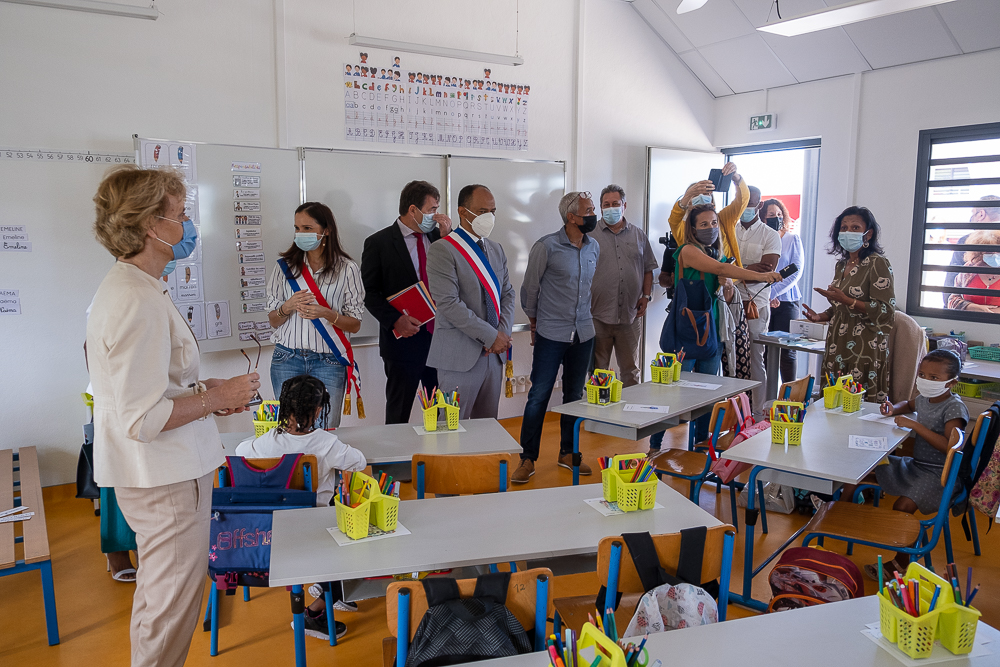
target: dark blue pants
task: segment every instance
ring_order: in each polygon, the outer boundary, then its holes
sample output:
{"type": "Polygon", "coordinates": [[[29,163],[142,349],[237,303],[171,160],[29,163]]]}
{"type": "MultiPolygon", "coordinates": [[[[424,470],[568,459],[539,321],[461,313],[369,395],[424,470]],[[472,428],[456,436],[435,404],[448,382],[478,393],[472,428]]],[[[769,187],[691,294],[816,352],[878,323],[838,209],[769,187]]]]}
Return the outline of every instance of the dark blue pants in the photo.
{"type": "MultiPolygon", "coordinates": [[[[685,360],[682,365],[682,370],[686,372],[694,372],[712,375],[718,375],[721,365],[721,345],[717,355],[709,359],[699,360],[685,360]]],[[[709,435],[709,428],[711,417],[711,411],[694,420],[696,442],[701,442],[707,439],[709,435]]],[[[664,432],[661,431],[650,436],[650,449],[657,450],[661,448],[664,432]]]]}
{"type": "MultiPolygon", "coordinates": [[[[575,336],[573,342],[564,342],[547,339],[536,333],[530,381],[532,382],[523,415],[520,442],[523,451],[520,458],[537,461],[544,418],[560,365],[564,368],[562,378],[563,404],[578,400],[582,397],[593,350],[594,337],[582,342],[575,336]]],[[[576,417],[561,415],[560,424],[561,430],[560,455],[573,452],[573,435],[576,417]]]]}

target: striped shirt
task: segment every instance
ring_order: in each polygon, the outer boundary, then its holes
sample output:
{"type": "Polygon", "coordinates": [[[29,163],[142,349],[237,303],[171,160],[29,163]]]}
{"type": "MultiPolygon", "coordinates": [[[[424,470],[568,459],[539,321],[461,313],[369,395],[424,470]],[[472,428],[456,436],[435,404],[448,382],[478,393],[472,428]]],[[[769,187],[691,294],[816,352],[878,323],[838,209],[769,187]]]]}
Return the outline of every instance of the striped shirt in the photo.
{"type": "MultiPolygon", "coordinates": [[[[360,320],[364,313],[364,300],[365,292],[359,267],[354,261],[344,259],[341,268],[335,275],[332,271],[313,272],[313,278],[330,307],[339,313],[360,320]]],[[[273,333],[271,341],[291,349],[304,349],[327,354],[333,352],[320,335],[312,321],[301,318],[296,311],[273,333]]],[[[276,309],[293,295],[293,291],[279,266],[275,264],[267,286],[267,306],[269,311],[276,309]]],[[[301,289],[309,289],[301,275],[296,279],[301,289]]],[[[349,339],[350,333],[344,332],[349,339]]],[[[330,330],[331,337],[335,334],[330,330]]]]}

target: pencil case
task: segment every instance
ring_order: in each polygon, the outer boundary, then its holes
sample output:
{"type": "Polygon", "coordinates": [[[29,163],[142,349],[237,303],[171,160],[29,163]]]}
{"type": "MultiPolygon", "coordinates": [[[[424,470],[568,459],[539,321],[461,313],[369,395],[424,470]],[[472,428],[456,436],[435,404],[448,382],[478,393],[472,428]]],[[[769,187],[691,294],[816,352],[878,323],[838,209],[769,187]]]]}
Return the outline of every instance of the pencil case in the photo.
{"type": "Polygon", "coordinates": [[[618,380],[614,371],[602,369],[595,369],[594,376],[600,377],[605,376],[609,376],[610,380],[607,385],[603,386],[594,385],[589,383],[586,386],[587,402],[593,404],[606,405],[612,403],[619,402],[621,399],[622,382],[618,380]]]}
{"type": "Polygon", "coordinates": [[[424,427],[426,431],[437,431],[438,427],[439,409],[444,409],[446,414],[445,422],[447,430],[457,430],[459,425],[459,416],[460,410],[459,406],[450,405],[444,401],[444,397],[442,392],[438,391],[435,398],[435,404],[423,410],[423,417],[424,427]]]}
{"type": "Polygon", "coordinates": [[[610,466],[602,471],[602,480],[604,499],[609,502],[616,502],[619,509],[626,512],[644,509],[651,509],[655,506],[658,480],[655,475],[645,482],[632,483],[628,481],[634,473],[634,468],[619,470],[619,462],[638,459],[640,462],[647,457],[643,454],[631,454],[629,455],[619,455],[614,457],[610,466]]]}
{"type": "Polygon", "coordinates": [[[852,413],[860,410],[865,390],[863,390],[857,393],[851,393],[847,391],[842,391],[842,408],[844,413],[852,413]]]}
{"type": "MultiPolygon", "coordinates": [[[[260,437],[273,428],[277,427],[279,421],[263,421],[254,419],[253,421],[255,433],[255,437],[260,437]]],[[[261,406],[268,406],[272,405],[276,407],[279,405],[279,401],[263,401],[261,406]]]]}
{"type": "Polygon", "coordinates": [[[894,605],[884,590],[878,592],[880,616],[880,632],[889,641],[896,644],[901,651],[913,659],[925,658],[930,656],[935,640],[954,655],[968,654],[973,648],[980,612],[974,608],[964,606],[954,602],[951,584],[918,563],[911,563],[906,570],[904,580],[915,579],[919,581],[919,609],[925,613],[915,618],[894,605]],[[927,611],[936,586],[942,586],[936,608],[932,611],[927,611]]]}
{"type": "Polygon", "coordinates": [[[671,353],[663,353],[661,352],[656,354],[656,358],[650,367],[651,371],[651,381],[654,383],[669,384],[675,381],[674,374],[674,365],[679,365],[676,360],[676,355],[671,353]],[[672,361],[664,366],[658,366],[655,362],[662,358],[668,358],[672,361]]]}
{"type": "Polygon", "coordinates": [[[784,444],[787,433],[787,441],[789,445],[801,445],[802,428],[803,422],[784,422],[775,420],[773,409],[779,406],[789,406],[804,409],[804,403],[788,401],[775,401],[772,405],[771,421],[770,419],[771,440],[772,444],[784,444]]]}
{"type": "Polygon", "coordinates": [[[598,629],[591,623],[587,622],[583,626],[577,642],[577,653],[580,665],[596,665],[596,667],[626,667],[625,655],[623,649],[615,642],[598,629]],[[593,652],[586,649],[593,647],[593,652]],[[599,662],[594,661],[599,657],[599,662]]]}

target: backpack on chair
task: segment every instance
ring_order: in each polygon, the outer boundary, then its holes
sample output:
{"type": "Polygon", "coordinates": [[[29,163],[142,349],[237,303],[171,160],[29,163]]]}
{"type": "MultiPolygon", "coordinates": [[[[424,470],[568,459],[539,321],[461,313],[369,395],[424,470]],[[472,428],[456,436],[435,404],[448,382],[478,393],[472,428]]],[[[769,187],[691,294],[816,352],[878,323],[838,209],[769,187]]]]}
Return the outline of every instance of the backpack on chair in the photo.
{"type": "Polygon", "coordinates": [[[864,596],[864,585],[860,570],[850,559],[838,554],[813,547],[796,547],[785,550],[768,577],[773,596],[768,607],[768,613],[851,599],[864,596]]]}

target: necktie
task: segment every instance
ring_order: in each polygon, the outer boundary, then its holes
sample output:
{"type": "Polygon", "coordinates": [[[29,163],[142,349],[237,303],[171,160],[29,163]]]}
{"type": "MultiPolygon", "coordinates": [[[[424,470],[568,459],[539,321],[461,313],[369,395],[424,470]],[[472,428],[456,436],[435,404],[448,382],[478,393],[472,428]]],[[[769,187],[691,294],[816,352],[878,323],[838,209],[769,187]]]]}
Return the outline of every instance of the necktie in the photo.
{"type": "MultiPolygon", "coordinates": [[[[424,234],[415,234],[418,258],[419,270],[419,278],[429,290],[426,268],[426,251],[424,247],[424,234]]],[[[426,328],[429,333],[433,333],[434,325],[434,321],[432,320],[427,323],[426,328]]]]}
{"type": "MultiPolygon", "coordinates": [[[[494,307],[493,302],[486,293],[485,287],[481,286],[486,309],[487,322],[496,329],[499,325],[498,315],[494,307]]],[[[480,239],[477,244],[483,252],[488,264],[488,257],[486,253],[484,241],[480,239]]]]}

